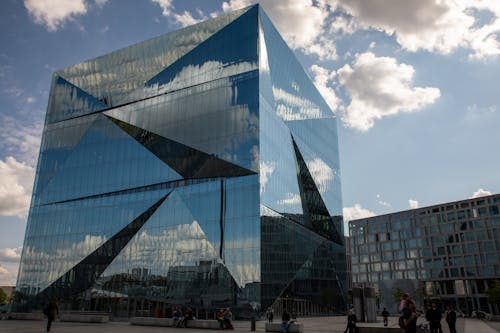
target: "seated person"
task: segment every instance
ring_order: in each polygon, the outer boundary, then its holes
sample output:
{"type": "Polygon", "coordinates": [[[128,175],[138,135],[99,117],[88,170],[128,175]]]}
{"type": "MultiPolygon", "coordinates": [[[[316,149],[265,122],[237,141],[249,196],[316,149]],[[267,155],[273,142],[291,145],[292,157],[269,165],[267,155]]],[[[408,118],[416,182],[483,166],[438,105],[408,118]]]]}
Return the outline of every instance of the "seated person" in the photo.
{"type": "Polygon", "coordinates": [[[282,315],[282,321],[281,328],[281,332],[288,332],[291,317],[287,310],[285,309],[282,315]]]}

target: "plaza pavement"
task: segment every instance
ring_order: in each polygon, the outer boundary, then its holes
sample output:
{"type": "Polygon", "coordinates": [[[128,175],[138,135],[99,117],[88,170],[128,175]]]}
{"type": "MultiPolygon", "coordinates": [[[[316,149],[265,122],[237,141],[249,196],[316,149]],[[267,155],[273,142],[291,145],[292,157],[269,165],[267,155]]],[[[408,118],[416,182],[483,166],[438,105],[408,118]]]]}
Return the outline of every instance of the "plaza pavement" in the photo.
{"type": "MultiPolygon", "coordinates": [[[[126,322],[112,322],[104,324],[90,324],[61,322],[55,321],[53,325],[51,332],[58,333],[109,333],[113,332],[124,333],[147,333],[151,332],[174,333],[191,333],[214,332],[214,330],[209,330],[160,327],[133,326],[126,322]]],[[[314,318],[299,318],[299,322],[304,323],[304,333],[343,333],[347,322],[345,317],[316,317],[314,318]]],[[[0,333],[38,333],[45,332],[46,321],[30,321],[8,320],[0,320],[0,333]]],[[[458,333],[500,333],[500,323],[486,322],[476,319],[464,319],[460,318],[457,323],[457,327],[458,333]]],[[[246,321],[234,321],[235,330],[233,332],[245,333],[250,332],[250,322],[246,321]]],[[[393,327],[397,327],[398,317],[389,317],[389,326],[393,327]]],[[[257,332],[264,332],[264,321],[257,321],[256,326],[257,332]]],[[[375,326],[382,327],[381,317],[379,323],[360,323],[359,326],[375,326]]],[[[447,326],[443,319],[442,325],[443,329],[443,333],[449,333],[447,326]]]]}

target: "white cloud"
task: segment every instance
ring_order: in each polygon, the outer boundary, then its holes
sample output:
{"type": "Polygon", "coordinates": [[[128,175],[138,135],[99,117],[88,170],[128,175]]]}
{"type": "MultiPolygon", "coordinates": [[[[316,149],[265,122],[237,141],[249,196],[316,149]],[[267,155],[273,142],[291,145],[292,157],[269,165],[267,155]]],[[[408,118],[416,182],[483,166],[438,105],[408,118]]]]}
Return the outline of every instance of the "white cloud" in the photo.
{"type": "Polygon", "coordinates": [[[412,82],[415,72],[412,66],[405,64],[398,64],[397,59],[390,57],[378,57],[371,52],[356,55],[353,65],[345,64],[338,72],[339,81],[345,88],[351,99],[343,119],[347,126],[362,131],[366,131],[372,127],[375,120],[388,116],[406,112],[415,112],[435,102],[440,96],[440,89],[430,87],[413,87],[412,82]]]}
{"type": "Polygon", "coordinates": [[[491,192],[482,188],[479,188],[478,190],[474,192],[470,198],[476,198],[484,196],[487,196],[492,194],[491,192]]]}
{"type": "Polygon", "coordinates": [[[409,199],[408,201],[410,208],[414,209],[419,208],[419,203],[418,201],[413,199],[409,199]]]}
{"type": "Polygon", "coordinates": [[[39,149],[43,124],[41,121],[34,122],[28,125],[23,125],[20,121],[8,116],[0,116],[0,148],[16,158],[18,160],[26,162],[30,166],[35,166],[38,156],[39,149]]]}
{"type": "Polygon", "coordinates": [[[354,206],[348,207],[344,207],[343,210],[344,221],[348,222],[349,221],[364,218],[375,216],[376,214],[368,209],[362,208],[360,204],[355,204],[354,206]]]}
{"type": "Polygon", "coordinates": [[[333,180],[335,175],[335,171],[326,163],[320,158],[315,158],[307,163],[310,173],[318,187],[318,190],[322,193],[326,192],[329,186],[333,180]]]}
{"type": "Polygon", "coordinates": [[[325,32],[325,21],[331,12],[329,8],[324,1],[302,0],[263,0],[259,1],[253,0],[231,0],[222,3],[222,7],[225,12],[236,10],[258,2],[264,9],[278,29],[283,37],[292,48],[302,50],[307,54],[315,54],[322,60],[334,60],[337,56],[334,41],[323,37],[325,32]]]}
{"type": "MultiPolygon", "coordinates": [[[[500,44],[498,40],[498,34],[500,30],[500,3],[496,0],[426,0],[412,1],[390,0],[335,0],[353,17],[354,23],[350,23],[366,29],[370,28],[382,31],[389,35],[395,34],[397,41],[404,49],[414,52],[421,50],[446,54],[455,51],[458,47],[470,50],[470,56],[474,58],[482,58],[500,54],[500,44]],[[488,23],[478,26],[476,22],[477,11],[490,11],[495,18],[488,23]]],[[[344,29],[350,32],[355,29],[344,29]]],[[[342,27],[348,24],[338,24],[342,27]]]]}
{"type": "Polygon", "coordinates": [[[287,198],[285,199],[280,200],[277,202],[281,205],[288,205],[292,206],[294,205],[301,204],[301,198],[299,194],[287,193],[287,198]]]}
{"type": "Polygon", "coordinates": [[[313,80],[315,85],[327,103],[333,111],[337,110],[337,109],[341,103],[340,99],[336,95],[334,89],[330,87],[336,78],[336,71],[330,71],[325,68],[315,64],[316,65],[311,66],[311,70],[313,74],[313,80]]]}
{"type": "Polygon", "coordinates": [[[259,179],[260,177],[260,192],[261,194],[265,192],[265,188],[268,180],[276,168],[276,163],[274,162],[269,162],[262,160],[260,162],[260,171],[259,169],[260,174],[259,179]]]}
{"type": "MultiPolygon", "coordinates": [[[[82,15],[87,12],[87,5],[85,0],[73,0],[69,1],[51,0],[24,0],[24,5],[28,12],[33,18],[36,23],[45,25],[49,31],[55,31],[66,22],[64,21],[73,20],[75,16],[82,15]]],[[[101,0],[96,2],[102,2],[101,0]]]]}
{"type": "Polygon", "coordinates": [[[183,13],[176,13],[173,5],[172,0],[151,0],[152,2],[157,4],[161,7],[163,16],[173,19],[176,23],[183,27],[195,24],[207,18],[201,10],[196,10],[201,19],[194,18],[192,14],[188,11],[184,11],[183,13]]]}
{"type": "Polygon", "coordinates": [[[0,264],[0,285],[7,286],[15,286],[17,278],[18,263],[14,264],[0,264]]]}
{"type": "Polygon", "coordinates": [[[23,217],[27,215],[29,207],[34,176],[34,169],[24,163],[19,162],[13,157],[7,157],[4,161],[0,159],[0,216],[16,216],[23,217]]]}
{"type": "Polygon", "coordinates": [[[0,249],[0,261],[17,262],[19,262],[21,255],[22,247],[19,247],[15,248],[6,248],[0,249]]]}

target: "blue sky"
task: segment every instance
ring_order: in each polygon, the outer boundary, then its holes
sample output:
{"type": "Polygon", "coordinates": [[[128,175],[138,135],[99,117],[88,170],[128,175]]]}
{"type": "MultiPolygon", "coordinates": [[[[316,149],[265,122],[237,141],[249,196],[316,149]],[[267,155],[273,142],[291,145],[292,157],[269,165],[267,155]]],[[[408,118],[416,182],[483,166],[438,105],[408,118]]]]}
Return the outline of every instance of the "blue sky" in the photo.
{"type": "MultiPolygon", "coordinates": [[[[357,218],[472,197],[500,191],[500,153],[500,96],[500,2],[496,0],[423,0],[262,0],[262,4],[338,117],[344,212],[347,218],[357,218]]],[[[251,0],[208,1],[204,0],[71,0],[4,0],[0,4],[0,170],[0,284],[15,284],[44,116],[53,71],[82,61],[256,2],[251,0]]]]}

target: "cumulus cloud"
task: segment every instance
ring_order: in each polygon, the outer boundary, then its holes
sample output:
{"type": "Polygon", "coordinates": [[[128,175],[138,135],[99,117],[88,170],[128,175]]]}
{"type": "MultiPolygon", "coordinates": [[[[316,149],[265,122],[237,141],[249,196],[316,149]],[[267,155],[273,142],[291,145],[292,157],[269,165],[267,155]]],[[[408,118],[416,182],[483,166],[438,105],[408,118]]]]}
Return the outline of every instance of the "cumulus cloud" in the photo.
{"type": "Polygon", "coordinates": [[[292,206],[294,205],[301,204],[301,198],[299,194],[287,193],[287,198],[285,199],[280,200],[277,202],[281,205],[288,205],[292,206]]]}
{"type": "Polygon", "coordinates": [[[22,247],[19,247],[15,248],[6,248],[0,249],[0,261],[15,262],[19,262],[21,255],[22,247]]]}
{"type": "Polygon", "coordinates": [[[315,85],[329,106],[334,111],[338,108],[341,103],[334,90],[331,86],[335,81],[336,77],[336,71],[330,71],[325,68],[315,64],[316,65],[311,66],[311,71],[313,74],[313,80],[315,85]]]}
{"type": "Polygon", "coordinates": [[[34,168],[29,166],[25,163],[19,162],[13,157],[8,157],[4,160],[0,160],[0,216],[15,216],[22,217],[26,216],[29,208],[30,200],[34,177],[34,168]]]}
{"type": "Polygon", "coordinates": [[[408,201],[410,208],[414,209],[419,208],[419,203],[418,201],[413,199],[409,199],[408,201]]]}
{"type": "Polygon", "coordinates": [[[274,162],[270,162],[262,160],[260,162],[260,166],[259,170],[260,174],[259,179],[260,177],[260,192],[261,194],[265,192],[266,185],[269,178],[275,170],[276,168],[276,163],[274,162]]]}
{"type": "Polygon", "coordinates": [[[157,4],[161,7],[163,16],[173,19],[173,21],[183,27],[195,24],[207,18],[202,12],[198,10],[199,19],[194,18],[192,14],[188,11],[183,11],[185,12],[179,13],[175,12],[175,9],[173,5],[172,0],[151,0],[152,2],[157,4]]]}
{"type": "Polygon", "coordinates": [[[16,264],[7,265],[5,264],[0,264],[0,285],[7,286],[14,286],[16,283],[17,275],[17,271],[18,265],[16,264]]]}
{"type": "Polygon", "coordinates": [[[359,204],[355,204],[354,206],[348,207],[344,207],[343,210],[344,221],[348,222],[349,221],[364,218],[371,217],[376,215],[375,213],[369,210],[364,208],[359,204]]]}
{"type": "MultiPolygon", "coordinates": [[[[87,11],[87,4],[85,0],[60,1],[58,0],[25,0],[23,4],[36,23],[44,25],[50,31],[55,31],[65,23],[65,21],[72,20],[77,16],[85,14],[87,11]]],[[[103,1],[97,1],[101,3],[103,1]]]]}
{"type": "Polygon", "coordinates": [[[322,193],[326,192],[328,190],[329,186],[333,180],[335,175],[335,171],[325,162],[319,158],[315,158],[307,163],[311,175],[318,186],[318,190],[322,193]]]}
{"type": "Polygon", "coordinates": [[[331,12],[330,8],[325,1],[299,0],[282,0],[278,1],[272,0],[230,0],[222,3],[222,7],[225,12],[231,11],[245,7],[258,2],[262,5],[264,9],[278,29],[283,37],[292,48],[296,49],[300,49],[307,54],[315,54],[322,60],[333,60],[337,58],[335,45],[333,40],[324,37],[326,20],[331,12]]]}
{"type": "Polygon", "coordinates": [[[0,117],[1,128],[0,135],[0,148],[19,160],[26,162],[30,166],[35,166],[37,160],[40,143],[43,124],[41,120],[27,125],[23,124],[20,120],[4,115],[0,117]]]}
{"type": "Polygon", "coordinates": [[[476,198],[484,196],[492,195],[493,194],[489,191],[482,188],[479,188],[478,190],[474,192],[470,198],[476,198]]]}
{"type": "Polygon", "coordinates": [[[347,126],[362,131],[366,131],[372,127],[377,119],[406,112],[416,112],[433,103],[440,97],[440,89],[430,87],[415,87],[411,85],[415,72],[412,66],[405,64],[398,64],[397,59],[390,57],[378,57],[371,52],[356,55],[353,65],[345,64],[338,72],[339,82],[343,84],[351,99],[350,103],[347,107],[343,120],[347,126]]]}
{"type": "Polygon", "coordinates": [[[500,31],[500,3],[496,0],[464,0],[460,1],[452,0],[427,0],[411,1],[389,0],[335,0],[351,17],[353,22],[348,21],[338,23],[339,27],[350,33],[360,28],[380,30],[389,35],[395,34],[398,43],[406,50],[414,52],[422,50],[444,54],[448,54],[459,48],[470,49],[470,56],[474,58],[483,58],[500,54],[500,44],[497,36],[500,31]],[[477,24],[479,12],[486,11],[493,14],[493,19],[485,24],[477,24]],[[350,26],[357,26],[353,29],[343,28],[350,26]]]}

